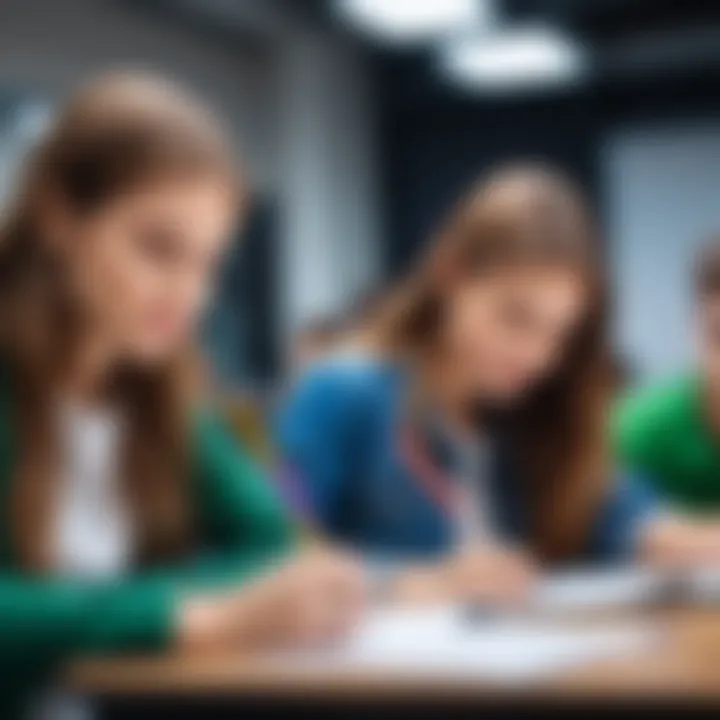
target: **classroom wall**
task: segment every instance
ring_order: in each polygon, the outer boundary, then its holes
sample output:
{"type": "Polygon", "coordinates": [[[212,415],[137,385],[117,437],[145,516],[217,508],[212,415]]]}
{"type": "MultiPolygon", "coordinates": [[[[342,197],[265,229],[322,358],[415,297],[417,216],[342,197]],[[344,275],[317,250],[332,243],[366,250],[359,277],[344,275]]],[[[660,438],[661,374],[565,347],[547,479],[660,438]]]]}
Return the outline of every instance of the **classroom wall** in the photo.
{"type": "Polygon", "coordinates": [[[377,198],[377,146],[374,115],[374,97],[371,91],[365,59],[357,52],[328,37],[308,33],[295,36],[280,49],[280,138],[281,163],[284,170],[280,179],[280,202],[285,211],[281,217],[284,252],[279,285],[284,296],[284,336],[289,338],[306,320],[348,307],[365,289],[374,285],[381,272],[377,198]]]}
{"type": "Polygon", "coordinates": [[[644,379],[678,371],[692,359],[691,295],[691,274],[694,255],[710,234],[720,232],[720,203],[717,198],[720,185],[720,123],[645,124],[615,129],[607,139],[603,151],[604,183],[617,314],[618,344],[644,379]]]}
{"type": "Polygon", "coordinates": [[[274,138],[275,130],[273,110],[273,58],[259,45],[231,45],[171,22],[161,16],[126,7],[112,0],[8,0],[2,3],[0,18],[0,86],[23,91],[31,90],[51,100],[63,97],[82,78],[109,67],[120,66],[150,67],[169,74],[199,91],[223,114],[242,142],[242,151],[257,186],[262,189],[274,186],[277,169],[274,138]]]}

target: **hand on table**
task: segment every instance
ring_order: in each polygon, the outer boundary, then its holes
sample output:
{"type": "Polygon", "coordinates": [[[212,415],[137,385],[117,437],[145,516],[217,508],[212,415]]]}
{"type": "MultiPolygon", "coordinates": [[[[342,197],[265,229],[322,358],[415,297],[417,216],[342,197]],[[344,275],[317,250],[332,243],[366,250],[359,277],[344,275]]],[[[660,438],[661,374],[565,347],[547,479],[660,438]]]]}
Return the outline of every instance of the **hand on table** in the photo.
{"type": "Polygon", "coordinates": [[[720,566],[720,521],[715,518],[693,518],[674,513],[651,518],[642,529],[638,543],[638,552],[640,559],[654,566],[687,568],[691,567],[720,566]]]}
{"type": "Polygon", "coordinates": [[[252,648],[289,647],[320,643],[333,639],[349,631],[361,612],[366,593],[365,575],[361,565],[348,556],[335,552],[316,550],[293,559],[266,575],[227,595],[188,601],[181,614],[181,646],[186,648],[221,647],[243,647],[252,648]]]}

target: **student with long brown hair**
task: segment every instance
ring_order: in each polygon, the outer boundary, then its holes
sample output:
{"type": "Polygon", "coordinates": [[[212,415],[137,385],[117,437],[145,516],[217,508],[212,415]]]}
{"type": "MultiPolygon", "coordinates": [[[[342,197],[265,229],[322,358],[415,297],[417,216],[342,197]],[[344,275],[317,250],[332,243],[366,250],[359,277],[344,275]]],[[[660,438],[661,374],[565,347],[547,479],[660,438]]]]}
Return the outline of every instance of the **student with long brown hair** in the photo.
{"type": "MultiPolygon", "coordinates": [[[[221,427],[201,406],[192,349],[195,327],[243,199],[230,149],[218,123],[196,100],[160,79],[128,74],[105,76],[82,90],[61,113],[29,159],[22,187],[0,231],[0,685],[15,694],[58,660],[94,652],[140,651],[167,648],[180,652],[239,647],[247,648],[325,638],[349,623],[360,595],[360,576],[351,562],[333,555],[285,559],[294,544],[289,522],[273,491],[221,427]]],[[[0,715],[6,716],[11,694],[0,694],[0,715]]]]}
{"type": "Polygon", "coordinates": [[[401,596],[435,598],[495,595],[507,599],[528,590],[536,562],[562,563],[580,559],[608,560],[631,557],[669,561],[720,557],[720,533],[656,512],[646,489],[629,480],[613,481],[605,449],[605,414],[609,385],[606,351],[606,300],[592,222],[582,197],[567,179],[543,167],[516,167],[498,171],[474,188],[454,211],[445,226],[353,350],[317,365],[299,383],[279,414],[278,439],[289,473],[303,488],[314,518],[331,536],[381,558],[401,560],[394,587],[401,596]]]}

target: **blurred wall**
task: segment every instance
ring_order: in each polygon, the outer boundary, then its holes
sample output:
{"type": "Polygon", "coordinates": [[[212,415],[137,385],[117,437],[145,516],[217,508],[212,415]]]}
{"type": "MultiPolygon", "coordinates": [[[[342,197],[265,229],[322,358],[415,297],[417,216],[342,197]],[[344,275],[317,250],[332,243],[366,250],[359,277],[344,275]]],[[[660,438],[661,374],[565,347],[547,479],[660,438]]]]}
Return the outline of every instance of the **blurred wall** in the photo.
{"type": "Polygon", "coordinates": [[[297,33],[281,47],[280,122],[280,142],[282,171],[280,181],[280,201],[284,211],[281,217],[285,247],[280,286],[284,295],[286,338],[306,320],[342,309],[354,301],[359,293],[374,285],[381,270],[380,264],[376,164],[377,140],[375,132],[374,99],[370,89],[366,61],[356,50],[333,39],[310,33],[297,33]]]}
{"type": "Polygon", "coordinates": [[[262,189],[273,186],[277,172],[275,144],[274,88],[272,56],[260,45],[235,44],[218,42],[216,37],[199,33],[154,14],[142,12],[111,0],[5,0],[0,6],[0,86],[23,91],[31,90],[52,100],[61,98],[82,79],[92,74],[115,66],[146,67],[166,73],[190,85],[213,104],[235,130],[255,182],[262,189]]]}
{"type": "Polygon", "coordinates": [[[616,130],[611,134],[603,151],[613,277],[615,281],[619,344],[645,378],[677,371],[685,366],[692,357],[692,270],[694,256],[710,235],[720,233],[720,124],[700,124],[642,125],[616,130]]]}

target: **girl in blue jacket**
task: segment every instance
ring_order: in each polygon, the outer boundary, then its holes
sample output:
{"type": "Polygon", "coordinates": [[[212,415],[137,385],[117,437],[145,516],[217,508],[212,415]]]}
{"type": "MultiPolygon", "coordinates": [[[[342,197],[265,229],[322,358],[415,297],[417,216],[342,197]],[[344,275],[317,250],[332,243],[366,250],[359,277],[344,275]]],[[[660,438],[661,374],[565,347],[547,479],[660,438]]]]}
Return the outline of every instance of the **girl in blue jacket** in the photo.
{"type": "Polygon", "coordinates": [[[689,560],[720,555],[720,533],[658,512],[646,491],[638,482],[611,480],[605,449],[605,410],[609,387],[606,369],[605,301],[591,223],[582,199],[568,181],[544,168],[503,169],[475,188],[453,214],[416,269],[390,297],[384,311],[352,346],[315,366],[301,379],[279,414],[278,437],[288,480],[301,488],[306,509],[325,534],[359,549],[389,568],[395,595],[432,600],[472,596],[512,599],[527,593],[537,561],[557,563],[585,559],[609,561],[627,558],[689,560]]]}

